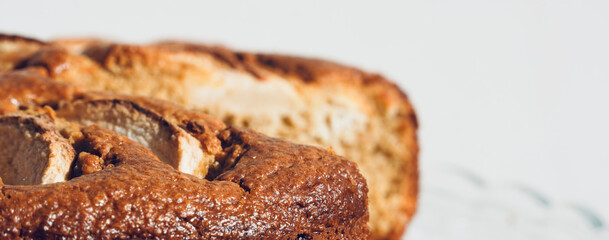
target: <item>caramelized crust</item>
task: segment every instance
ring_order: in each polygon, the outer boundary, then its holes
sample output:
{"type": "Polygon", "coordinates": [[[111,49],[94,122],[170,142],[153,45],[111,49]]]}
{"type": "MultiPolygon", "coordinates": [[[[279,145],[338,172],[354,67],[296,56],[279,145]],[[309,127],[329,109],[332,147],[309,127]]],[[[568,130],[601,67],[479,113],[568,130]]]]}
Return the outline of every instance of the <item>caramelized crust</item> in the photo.
{"type": "MultiPolygon", "coordinates": [[[[338,154],[346,156],[357,163],[371,187],[369,196],[370,206],[371,232],[373,239],[400,239],[407,224],[415,213],[418,191],[418,166],[417,119],[411,104],[404,93],[395,85],[380,75],[368,73],[354,68],[322,60],[270,54],[261,54],[233,51],[222,47],[176,42],[165,42],[146,45],[117,44],[93,39],[69,39],[39,44],[36,53],[13,68],[38,68],[46,70],[46,74],[59,81],[75,83],[91,90],[104,91],[141,96],[153,96],[181,105],[206,111],[230,124],[248,126],[270,135],[289,139],[296,142],[326,147],[332,146],[338,154]],[[318,140],[320,136],[311,134],[315,129],[313,122],[316,116],[299,119],[301,112],[293,111],[297,119],[279,114],[269,117],[288,129],[269,129],[265,111],[247,116],[238,110],[231,112],[222,110],[223,105],[216,108],[186,94],[199,85],[212,86],[218,82],[196,82],[202,79],[229,78],[234,77],[255,79],[257,85],[288,84],[307,98],[304,105],[309,104],[313,116],[319,106],[306,102],[312,99],[325,101],[328,96],[346,96],[353,105],[358,105],[362,113],[373,120],[359,130],[351,132],[356,140],[350,142],[337,136],[333,141],[318,140]]],[[[206,124],[194,124],[186,122],[181,127],[195,131],[206,124]]],[[[257,94],[251,93],[248,98],[255,98],[257,94]]]]}
{"type": "MultiPolygon", "coordinates": [[[[150,107],[147,111],[159,118],[166,116],[181,124],[192,116],[198,127],[193,127],[192,134],[206,133],[208,138],[215,138],[219,145],[211,152],[218,160],[220,166],[206,179],[183,173],[160,161],[153,152],[128,138],[94,125],[66,135],[78,136],[73,142],[77,158],[74,164],[81,170],[65,182],[29,186],[0,184],[0,224],[0,237],[16,239],[55,239],[67,237],[77,239],[131,239],[135,238],[176,239],[242,239],[246,238],[267,239],[365,239],[368,235],[367,184],[353,163],[325,150],[268,137],[244,128],[234,127],[224,128],[223,124],[205,115],[153,100],[135,99],[150,107]]],[[[56,113],[47,106],[58,108],[72,102],[93,101],[101,104],[110,101],[120,103],[128,100],[119,96],[114,100],[90,100],[94,98],[110,98],[111,94],[80,92],[71,86],[44,78],[37,71],[8,72],[0,76],[2,98],[12,98],[6,112],[45,112],[63,122],[61,110],[56,113]]]]}
{"type": "Polygon", "coordinates": [[[34,105],[52,105],[57,103],[62,100],[73,99],[81,93],[80,88],[71,84],[60,83],[44,77],[44,72],[37,68],[30,68],[30,69],[18,71],[11,71],[0,75],[0,114],[4,114],[16,111],[23,108],[34,105]]]}
{"type": "Polygon", "coordinates": [[[233,239],[249,238],[280,239],[312,238],[319,239],[363,239],[367,232],[366,191],[365,181],[359,175],[352,163],[319,149],[292,144],[281,140],[269,138],[246,129],[230,128],[224,131],[230,136],[227,140],[241,145],[246,149],[232,168],[211,181],[201,179],[181,173],[159,161],[150,151],[133,142],[110,131],[88,126],[83,131],[86,149],[114,165],[91,174],[84,175],[63,183],[41,186],[2,186],[0,194],[0,216],[6,221],[0,221],[0,229],[7,229],[1,233],[4,238],[57,238],[64,236],[79,238],[91,237],[101,239],[155,238],[162,239],[212,238],[233,239]]]}

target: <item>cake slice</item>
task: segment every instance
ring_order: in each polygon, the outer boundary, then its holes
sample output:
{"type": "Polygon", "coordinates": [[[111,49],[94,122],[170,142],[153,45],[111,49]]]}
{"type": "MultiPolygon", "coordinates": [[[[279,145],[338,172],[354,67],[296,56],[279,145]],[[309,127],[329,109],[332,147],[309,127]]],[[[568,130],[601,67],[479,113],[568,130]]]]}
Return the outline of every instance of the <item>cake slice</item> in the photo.
{"type": "Polygon", "coordinates": [[[124,45],[95,40],[61,40],[47,43],[25,38],[3,35],[0,40],[0,72],[12,69],[39,67],[56,80],[75,83],[89,90],[105,91],[140,96],[150,96],[166,100],[197,110],[201,110],[221,119],[227,124],[245,126],[275,137],[279,137],[300,143],[329,148],[355,162],[368,182],[371,234],[373,239],[399,239],[415,211],[418,189],[418,167],[417,120],[413,109],[405,94],[395,85],[381,76],[327,61],[288,56],[237,52],[223,48],[177,42],[167,42],[145,45],[124,45]]]}
{"type": "Polygon", "coordinates": [[[228,126],[210,116],[156,99],[83,91],[71,88],[69,84],[46,78],[34,69],[9,71],[0,75],[0,143],[2,147],[0,160],[0,187],[0,239],[336,239],[369,239],[367,184],[354,163],[327,150],[269,137],[244,127],[228,126]],[[208,158],[195,154],[182,154],[199,148],[208,158]],[[188,168],[200,162],[203,169],[188,168]]]}

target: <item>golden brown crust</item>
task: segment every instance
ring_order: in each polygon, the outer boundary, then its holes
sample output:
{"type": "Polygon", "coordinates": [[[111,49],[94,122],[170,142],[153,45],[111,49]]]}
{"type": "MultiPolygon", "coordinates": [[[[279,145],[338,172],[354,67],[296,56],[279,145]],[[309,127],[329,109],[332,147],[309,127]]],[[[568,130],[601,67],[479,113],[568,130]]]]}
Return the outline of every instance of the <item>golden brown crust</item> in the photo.
{"type": "MultiPolygon", "coordinates": [[[[0,185],[0,220],[0,235],[4,238],[21,238],[30,239],[72,237],[82,239],[90,237],[104,239],[160,238],[165,239],[208,238],[237,239],[243,238],[288,239],[363,239],[368,236],[367,185],[354,164],[343,158],[320,149],[270,138],[246,129],[233,127],[217,131],[216,137],[221,141],[221,151],[216,155],[228,164],[208,180],[181,173],[163,163],[149,150],[124,137],[92,125],[83,129],[78,145],[80,166],[83,174],[63,183],[35,186],[0,185]]],[[[86,94],[74,90],[70,85],[44,78],[38,70],[23,70],[0,75],[0,88],[4,93],[1,100],[7,96],[18,101],[17,106],[8,107],[6,112],[19,111],[20,107],[29,107],[49,104],[58,105],[61,101],[86,98],[86,94]]],[[[182,111],[193,116],[197,114],[177,109],[171,117],[182,111]]],[[[203,125],[213,121],[201,116],[203,125]]],[[[218,127],[211,124],[210,129],[218,127]]]]}
{"type": "Polygon", "coordinates": [[[40,69],[34,68],[24,70],[8,72],[0,75],[0,114],[4,114],[17,111],[21,108],[26,108],[30,105],[52,105],[57,103],[62,100],[67,100],[72,99],[81,94],[82,90],[75,85],[60,83],[44,77],[45,72],[40,69]]]}
{"type": "Polygon", "coordinates": [[[0,214],[6,221],[0,222],[3,237],[44,238],[56,238],[62,236],[82,238],[89,236],[106,239],[125,238],[157,238],[172,239],[217,237],[226,239],[247,238],[295,238],[300,237],[320,239],[343,237],[361,239],[365,234],[365,186],[364,180],[344,175],[355,167],[349,161],[337,161],[326,158],[327,153],[308,147],[294,145],[286,146],[282,141],[270,139],[243,129],[228,129],[231,140],[244,145],[248,150],[241,155],[233,168],[212,181],[204,180],[180,173],[158,161],[151,152],[125,138],[96,127],[90,127],[83,130],[87,151],[92,152],[113,165],[93,173],[81,176],[64,183],[42,186],[3,186],[0,190],[0,214]],[[333,194],[317,191],[327,188],[334,189],[333,194]],[[273,157],[265,158],[269,154],[272,149],[273,157]],[[359,184],[341,184],[354,181],[359,184]]]}
{"type": "MultiPolygon", "coordinates": [[[[399,129],[400,142],[404,143],[410,155],[404,157],[401,171],[406,175],[399,184],[403,192],[404,202],[398,208],[404,217],[400,217],[389,232],[372,232],[374,239],[398,239],[403,233],[404,228],[415,212],[418,189],[418,168],[417,164],[418,154],[417,132],[418,124],[416,116],[412,107],[405,94],[395,85],[380,75],[367,73],[354,68],[322,60],[269,54],[259,54],[243,52],[235,52],[222,47],[193,44],[178,42],[166,42],[142,46],[109,43],[97,40],[85,40],[68,41],[64,40],[51,43],[54,47],[62,47],[68,50],[51,50],[58,52],[50,55],[41,54],[39,58],[35,61],[28,62],[25,66],[44,66],[52,76],[67,62],[81,71],[84,60],[95,62],[95,66],[87,66],[91,72],[101,72],[96,68],[105,69],[103,74],[98,74],[99,79],[93,80],[93,84],[103,80],[105,74],[120,76],[128,76],[130,71],[139,71],[135,66],[155,69],[159,62],[169,61],[163,57],[165,53],[187,53],[204,56],[211,56],[220,64],[232,69],[248,73],[262,81],[273,75],[283,76],[290,81],[298,81],[311,85],[345,85],[357,87],[376,104],[376,110],[380,112],[387,111],[397,111],[401,122],[399,129]],[[57,61],[67,52],[71,53],[61,61],[57,61]]],[[[56,76],[62,79],[72,79],[64,76],[56,76]]],[[[41,48],[51,48],[47,46],[41,48]]],[[[177,75],[181,73],[171,73],[177,75]]]]}
{"type": "Polygon", "coordinates": [[[29,58],[36,51],[41,47],[47,44],[40,41],[33,39],[15,35],[1,34],[0,32],[0,72],[12,69],[19,66],[23,65],[25,60],[29,58]]]}
{"type": "Polygon", "coordinates": [[[0,41],[22,42],[31,43],[41,45],[43,45],[47,43],[45,43],[39,40],[22,36],[19,35],[7,34],[0,33],[0,41]]]}

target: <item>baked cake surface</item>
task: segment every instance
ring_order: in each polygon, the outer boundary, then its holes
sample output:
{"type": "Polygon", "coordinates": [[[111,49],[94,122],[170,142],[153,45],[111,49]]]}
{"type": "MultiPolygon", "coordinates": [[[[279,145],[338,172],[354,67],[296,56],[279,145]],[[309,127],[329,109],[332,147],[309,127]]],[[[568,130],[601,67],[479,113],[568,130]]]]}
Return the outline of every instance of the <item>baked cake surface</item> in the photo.
{"type": "Polygon", "coordinates": [[[268,54],[260,54],[232,51],[226,48],[179,42],[166,42],[143,45],[118,44],[94,39],[71,39],[46,42],[12,36],[3,36],[0,41],[0,69],[6,70],[38,67],[45,70],[50,77],[58,81],[73,83],[90,90],[101,90],[136,96],[151,96],[169,101],[193,109],[206,112],[230,125],[246,126],[271,136],[278,137],[301,143],[333,149],[336,153],[356,162],[369,185],[370,223],[372,239],[398,239],[415,212],[418,188],[418,146],[416,137],[417,123],[413,108],[404,93],[392,83],[381,76],[323,60],[268,54]]]}
{"type": "Polygon", "coordinates": [[[316,239],[366,239],[368,235],[367,185],[355,164],[327,150],[269,137],[242,127],[227,127],[221,122],[200,112],[188,110],[167,102],[154,99],[94,92],[45,77],[47,71],[35,67],[0,73],[0,130],[3,134],[0,138],[4,152],[14,157],[0,156],[0,168],[14,167],[13,175],[1,176],[6,182],[0,181],[0,237],[14,239],[316,239]],[[159,153],[176,153],[161,158],[159,153]],[[201,154],[193,154],[197,148],[201,154]]]}

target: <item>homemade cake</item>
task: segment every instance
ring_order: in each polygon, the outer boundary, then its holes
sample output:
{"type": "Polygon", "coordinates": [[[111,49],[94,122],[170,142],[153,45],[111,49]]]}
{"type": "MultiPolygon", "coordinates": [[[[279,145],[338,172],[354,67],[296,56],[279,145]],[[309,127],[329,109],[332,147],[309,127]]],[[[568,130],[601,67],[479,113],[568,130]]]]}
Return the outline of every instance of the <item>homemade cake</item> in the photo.
{"type": "Polygon", "coordinates": [[[90,92],[72,85],[45,78],[46,71],[35,68],[0,73],[0,173],[4,182],[0,181],[0,238],[7,239],[335,239],[368,239],[367,185],[355,164],[327,150],[268,137],[243,127],[227,127],[221,122],[204,114],[154,99],[90,92]]]}
{"type": "Polygon", "coordinates": [[[5,35],[0,37],[0,71],[38,67],[46,70],[49,77],[62,82],[74,83],[90,90],[103,90],[135,96],[151,96],[170,101],[188,108],[203,111],[222,120],[227,124],[249,127],[271,136],[283,138],[300,143],[329,148],[356,163],[369,184],[370,227],[373,239],[398,239],[415,212],[417,196],[418,178],[417,160],[418,148],[416,137],[417,123],[414,112],[406,96],[392,83],[380,76],[330,62],[320,60],[276,55],[235,52],[224,48],[177,42],[167,42],[144,45],[127,45],[95,40],[64,40],[45,42],[14,36],[5,35]]]}

